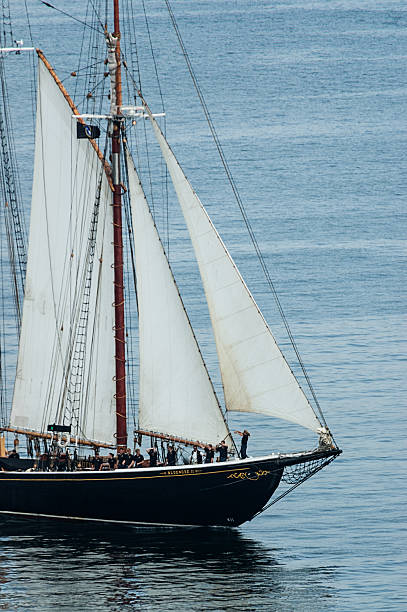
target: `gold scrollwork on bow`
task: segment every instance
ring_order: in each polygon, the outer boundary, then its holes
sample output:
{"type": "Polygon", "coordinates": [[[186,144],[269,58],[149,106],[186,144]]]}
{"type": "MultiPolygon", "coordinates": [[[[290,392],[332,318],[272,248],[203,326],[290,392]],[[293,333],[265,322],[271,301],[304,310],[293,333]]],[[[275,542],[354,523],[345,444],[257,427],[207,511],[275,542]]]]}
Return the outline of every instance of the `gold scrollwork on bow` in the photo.
{"type": "Polygon", "coordinates": [[[238,480],[248,480],[255,481],[262,477],[267,475],[270,474],[270,470],[259,470],[257,471],[250,471],[246,472],[242,471],[238,472],[234,472],[228,475],[227,478],[230,479],[232,478],[238,480]]]}

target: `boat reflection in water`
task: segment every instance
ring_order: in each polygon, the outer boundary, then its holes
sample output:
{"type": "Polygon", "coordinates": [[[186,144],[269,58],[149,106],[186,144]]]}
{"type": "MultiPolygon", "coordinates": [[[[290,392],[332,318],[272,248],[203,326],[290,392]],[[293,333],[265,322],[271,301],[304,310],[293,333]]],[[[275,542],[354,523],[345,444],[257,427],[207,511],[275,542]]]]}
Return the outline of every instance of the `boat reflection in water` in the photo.
{"type": "Polygon", "coordinates": [[[320,611],[329,606],[332,587],[332,569],[303,567],[290,568],[276,561],[281,551],[266,546],[236,530],[194,528],[188,529],[118,528],[113,530],[87,524],[52,522],[46,520],[30,521],[1,517],[2,553],[8,562],[2,565],[4,574],[0,607],[14,608],[17,595],[20,609],[33,609],[33,601],[41,601],[44,609],[56,609],[68,605],[70,610],[162,610],[175,608],[194,610],[274,610],[315,609],[316,600],[320,611]]]}

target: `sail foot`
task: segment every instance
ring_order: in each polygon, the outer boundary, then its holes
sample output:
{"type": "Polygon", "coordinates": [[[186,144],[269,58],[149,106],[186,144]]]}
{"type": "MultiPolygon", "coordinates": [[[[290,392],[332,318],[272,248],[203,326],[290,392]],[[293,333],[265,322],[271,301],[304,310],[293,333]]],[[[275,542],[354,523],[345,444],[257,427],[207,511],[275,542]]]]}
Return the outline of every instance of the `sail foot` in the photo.
{"type": "Polygon", "coordinates": [[[186,446],[197,446],[201,448],[205,447],[207,443],[201,441],[195,440],[191,440],[175,436],[169,434],[159,433],[147,430],[141,429],[137,429],[133,432],[138,435],[135,439],[136,442],[139,436],[148,436],[152,438],[160,439],[177,443],[182,444],[186,446]]]}

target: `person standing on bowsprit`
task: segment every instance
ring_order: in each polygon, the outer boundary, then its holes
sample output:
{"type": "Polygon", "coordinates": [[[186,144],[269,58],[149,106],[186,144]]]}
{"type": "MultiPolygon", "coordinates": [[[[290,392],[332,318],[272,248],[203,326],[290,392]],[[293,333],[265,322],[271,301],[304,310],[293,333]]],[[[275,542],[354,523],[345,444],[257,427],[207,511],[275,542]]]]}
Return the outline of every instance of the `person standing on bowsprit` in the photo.
{"type": "Polygon", "coordinates": [[[247,450],[248,438],[250,437],[250,433],[245,429],[243,432],[241,432],[237,430],[236,429],[234,433],[239,434],[242,438],[241,444],[240,455],[241,459],[243,459],[247,458],[247,450]]]}

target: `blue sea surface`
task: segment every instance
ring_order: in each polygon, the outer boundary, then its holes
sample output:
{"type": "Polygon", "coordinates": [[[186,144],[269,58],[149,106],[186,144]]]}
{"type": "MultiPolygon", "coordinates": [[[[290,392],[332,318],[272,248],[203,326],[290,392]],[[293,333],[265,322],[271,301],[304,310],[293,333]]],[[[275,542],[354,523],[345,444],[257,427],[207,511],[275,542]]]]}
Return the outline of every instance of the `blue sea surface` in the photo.
{"type": "MultiPolygon", "coordinates": [[[[0,610],[145,611],[179,610],[308,612],[403,611],[407,609],[406,566],[406,479],[407,339],[406,318],[407,70],[407,4],[396,0],[276,0],[173,0],[172,8],[251,223],[327,421],[343,454],[332,464],[254,520],[236,530],[210,529],[135,529],[0,519],[0,610]]],[[[145,4],[165,106],[167,137],[187,175],[223,237],[287,357],[293,357],[278,312],[224,175],[163,2],[152,0],[145,4]]],[[[198,273],[187,252],[189,244],[175,203],[170,195],[171,223],[166,227],[166,213],[157,209],[157,224],[169,240],[170,259],[218,393],[222,397],[220,377],[198,273]]],[[[35,1],[27,2],[35,45],[40,46],[58,70],[67,88],[73,87],[68,74],[75,69],[83,29],[79,23],[35,1]]],[[[306,449],[316,444],[315,438],[298,427],[257,415],[230,415],[231,429],[250,429],[249,454],[306,449]]],[[[133,3],[148,72],[142,89],[153,110],[162,111],[144,23],[143,3],[133,3]]],[[[21,171],[27,195],[30,189],[32,141],[21,140],[21,171]]],[[[92,4],[59,0],[55,6],[83,21],[92,4]]],[[[25,0],[11,2],[18,28],[25,29],[25,0]]],[[[33,123],[30,113],[17,106],[21,127],[33,123]]],[[[29,35],[15,31],[17,39],[29,35]]]]}

